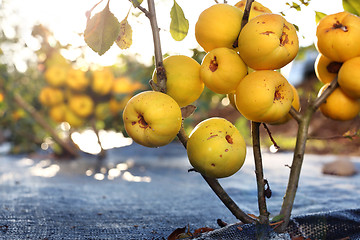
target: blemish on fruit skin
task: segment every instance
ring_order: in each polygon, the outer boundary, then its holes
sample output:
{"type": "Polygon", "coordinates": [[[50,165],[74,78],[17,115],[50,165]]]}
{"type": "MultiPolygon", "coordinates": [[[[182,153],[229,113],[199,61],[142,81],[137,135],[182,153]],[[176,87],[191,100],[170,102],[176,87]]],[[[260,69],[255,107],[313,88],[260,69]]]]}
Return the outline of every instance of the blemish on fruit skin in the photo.
{"type": "Polygon", "coordinates": [[[226,135],[225,138],[229,144],[233,144],[233,140],[231,136],[230,135],[226,135]]]}
{"type": "Polygon", "coordinates": [[[283,46],[289,43],[289,39],[287,34],[284,32],[283,32],[280,38],[280,46],[283,46]]]}
{"type": "Polygon", "coordinates": [[[221,154],[218,156],[222,158],[222,154],[221,154]]]}
{"type": "Polygon", "coordinates": [[[149,128],[147,127],[151,128],[145,120],[143,116],[140,114],[138,116],[139,121],[138,119],[139,127],[144,128],[149,128]]]}
{"type": "Polygon", "coordinates": [[[210,165],[213,167],[215,167],[215,164],[213,163],[210,165]]]}
{"type": "Polygon", "coordinates": [[[216,56],[214,56],[214,57],[210,62],[210,63],[209,67],[210,71],[215,72],[217,70],[218,66],[218,64],[216,60],[216,56]]]}
{"type": "Polygon", "coordinates": [[[274,101],[283,99],[284,98],[281,94],[280,91],[275,91],[274,97],[274,101]]]}
{"type": "Polygon", "coordinates": [[[230,149],[225,149],[225,152],[228,152],[229,150],[230,149]]]}
{"type": "Polygon", "coordinates": [[[269,36],[271,34],[275,34],[275,32],[271,31],[268,31],[260,33],[261,34],[269,36]]]}
{"type": "Polygon", "coordinates": [[[219,136],[216,134],[214,135],[212,135],[206,139],[209,140],[209,139],[219,136]]]}

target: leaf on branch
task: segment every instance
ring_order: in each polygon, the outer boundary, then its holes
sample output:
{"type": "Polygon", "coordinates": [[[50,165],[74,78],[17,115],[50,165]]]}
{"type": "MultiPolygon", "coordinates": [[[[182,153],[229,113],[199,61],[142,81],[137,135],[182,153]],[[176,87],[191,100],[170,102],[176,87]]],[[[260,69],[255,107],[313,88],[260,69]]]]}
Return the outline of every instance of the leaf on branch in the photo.
{"type": "Polygon", "coordinates": [[[119,34],[116,40],[116,44],[122,49],[126,49],[130,47],[132,44],[132,29],[130,25],[127,20],[127,16],[125,19],[120,22],[120,29],[119,34]]]}
{"type": "Polygon", "coordinates": [[[315,21],[317,25],[321,19],[326,16],[326,14],[321,12],[315,11],[315,21]]]}
{"type": "Polygon", "coordinates": [[[171,20],[170,27],[170,31],[171,35],[174,40],[179,41],[183,40],[186,36],[188,32],[189,26],[189,22],[185,17],[184,13],[182,9],[177,3],[175,0],[174,0],[174,4],[171,10],[170,14],[171,20]]]}
{"type": "Polygon", "coordinates": [[[360,16],[360,2],[357,0],[343,0],[342,2],[344,10],[351,13],[356,15],[359,16],[360,16]]]}
{"type": "Polygon", "coordinates": [[[284,217],[283,215],[276,215],[278,216],[274,216],[271,220],[270,222],[272,223],[276,223],[281,221],[285,218],[284,217]]]}
{"type": "Polygon", "coordinates": [[[187,118],[193,114],[196,109],[196,106],[192,105],[189,105],[181,108],[182,117],[183,119],[187,118]]]}
{"type": "Polygon", "coordinates": [[[120,28],[120,25],[117,19],[110,11],[109,6],[109,1],[105,8],[100,12],[94,15],[87,23],[86,28],[84,34],[84,38],[86,43],[92,50],[96,52],[100,55],[103,55],[111,47],[118,36],[120,28]]]}
{"type": "Polygon", "coordinates": [[[143,1],[144,0],[131,0],[132,3],[135,8],[139,6],[140,6],[143,1]]]}

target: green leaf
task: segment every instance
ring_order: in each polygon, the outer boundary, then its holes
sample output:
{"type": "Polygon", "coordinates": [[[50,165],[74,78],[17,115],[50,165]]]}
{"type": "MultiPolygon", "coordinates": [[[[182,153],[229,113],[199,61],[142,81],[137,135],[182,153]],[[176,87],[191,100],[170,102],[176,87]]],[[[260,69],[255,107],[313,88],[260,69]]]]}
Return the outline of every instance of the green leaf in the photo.
{"type": "Polygon", "coordinates": [[[284,216],[282,215],[277,215],[273,217],[270,222],[274,223],[277,222],[278,222],[284,219],[284,216]]]}
{"type": "Polygon", "coordinates": [[[170,14],[171,18],[170,29],[171,36],[172,36],[174,40],[179,41],[183,40],[186,36],[188,32],[189,26],[189,22],[185,17],[184,13],[182,9],[177,3],[175,0],[174,0],[174,4],[171,10],[170,14]]]}
{"type": "Polygon", "coordinates": [[[86,28],[84,34],[85,41],[88,46],[94,51],[98,53],[99,55],[103,55],[107,50],[109,50],[112,45],[118,36],[120,28],[120,25],[116,17],[110,12],[109,7],[109,1],[105,8],[100,12],[96,14],[88,20],[86,28]]]}
{"type": "Polygon", "coordinates": [[[131,0],[132,3],[135,8],[139,6],[140,6],[143,1],[144,0],[131,0]]]}
{"type": "Polygon", "coordinates": [[[132,44],[132,29],[127,20],[127,16],[125,19],[120,22],[120,29],[119,34],[116,40],[116,44],[122,49],[126,49],[130,47],[132,44]]]}
{"type": "Polygon", "coordinates": [[[326,14],[321,12],[315,11],[315,21],[317,25],[321,19],[326,16],[326,14]]]}
{"type": "Polygon", "coordinates": [[[360,4],[359,0],[343,0],[342,2],[344,10],[353,14],[360,16],[360,4]]]}

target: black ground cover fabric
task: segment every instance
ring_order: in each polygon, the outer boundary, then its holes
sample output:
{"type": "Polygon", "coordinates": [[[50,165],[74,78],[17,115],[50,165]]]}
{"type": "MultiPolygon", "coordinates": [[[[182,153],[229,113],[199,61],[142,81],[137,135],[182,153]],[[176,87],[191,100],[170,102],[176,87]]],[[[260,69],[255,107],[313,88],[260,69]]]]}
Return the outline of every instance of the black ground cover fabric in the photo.
{"type": "MultiPolygon", "coordinates": [[[[238,222],[210,189],[199,174],[187,171],[190,167],[183,146],[174,143],[162,148],[150,149],[135,144],[122,148],[110,150],[107,158],[100,167],[95,157],[85,155],[76,160],[53,160],[42,157],[0,155],[0,239],[147,239],[165,239],[177,228],[189,226],[191,231],[203,227],[219,228],[215,220],[220,219],[228,223],[238,222]]],[[[340,229],[330,230],[334,232],[344,231],[354,219],[346,220],[345,209],[358,209],[360,201],[360,174],[348,177],[325,176],[321,174],[321,167],[324,163],[334,160],[338,156],[326,156],[306,155],[298,192],[294,206],[293,215],[298,217],[290,226],[299,226],[306,218],[299,217],[320,212],[326,213],[315,220],[324,223],[324,215],[327,223],[340,222],[344,224],[340,229]]],[[[219,180],[229,194],[246,213],[257,214],[256,186],[251,150],[242,169],[232,177],[219,180]]],[[[267,201],[270,214],[274,215],[278,212],[286,186],[288,172],[292,157],[291,153],[282,153],[274,154],[263,152],[265,174],[274,195],[267,201]]],[[[351,158],[359,169],[360,158],[351,158]]],[[[304,228],[295,230],[303,233],[304,228]]]]}

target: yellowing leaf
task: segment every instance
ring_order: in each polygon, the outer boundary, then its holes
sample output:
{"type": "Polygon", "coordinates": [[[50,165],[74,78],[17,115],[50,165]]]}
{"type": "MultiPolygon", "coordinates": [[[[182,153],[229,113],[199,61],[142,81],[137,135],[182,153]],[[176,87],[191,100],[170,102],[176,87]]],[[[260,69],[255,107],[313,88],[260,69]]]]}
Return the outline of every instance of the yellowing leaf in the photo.
{"type": "Polygon", "coordinates": [[[186,36],[188,32],[189,26],[189,22],[185,17],[184,13],[182,9],[177,3],[175,0],[174,0],[174,4],[171,10],[170,14],[171,18],[170,29],[171,36],[172,36],[174,40],[179,41],[183,40],[186,36]]]}
{"type": "Polygon", "coordinates": [[[122,49],[126,49],[129,48],[132,44],[132,29],[127,20],[127,18],[126,18],[120,22],[120,29],[119,34],[116,40],[116,44],[122,49]]]}
{"type": "Polygon", "coordinates": [[[134,7],[136,8],[136,7],[140,6],[140,4],[144,1],[142,0],[131,0],[131,2],[132,2],[134,7]]]}
{"type": "Polygon", "coordinates": [[[322,18],[326,16],[326,14],[321,12],[315,11],[315,20],[317,25],[318,23],[322,18]]]}
{"type": "Polygon", "coordinates": [[[105,8],[100,12],[96,14],[91,18],[89,20],[86,27],[84,34],[85,41],[89,47],[100,55],[104,54],[112,45],[116,39],[118,35],[120,28],[119,22],[115,16],[110,12],[109,7],[109,1],[105,8]]]}
{"type": "Polygon", "coordinates": [[[353,14],[360,16],[360,4],[359,0],[343,0],[342,2],[344,10],[353,14]]]}

